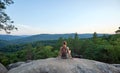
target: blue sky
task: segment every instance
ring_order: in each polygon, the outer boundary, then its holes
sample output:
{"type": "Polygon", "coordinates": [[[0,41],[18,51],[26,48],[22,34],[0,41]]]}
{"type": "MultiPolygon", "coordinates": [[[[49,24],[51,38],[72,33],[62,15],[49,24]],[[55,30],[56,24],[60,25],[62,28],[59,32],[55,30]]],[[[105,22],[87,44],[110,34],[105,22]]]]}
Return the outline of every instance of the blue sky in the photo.
{"type": "MultiPolygon", "coordinates": [[[[11,18],[15,22],[14,25],[16,25],[18,27],[18,31],[14,31],[10,34],[19,35],[26,35],[35,34],[48,33],[52,34],[59,33],[76,33],[74,32],[81,33],[91,33],[95,32],[100,33],[114,33],[115,29],[116,31],[120,25],[120,0],[28,0],[14,0],[15,3],[14,4],[9,6],[6,11],[11,18]]],[[[0,31],[3,35],[5,33],[4,31],[0,31]]]]}

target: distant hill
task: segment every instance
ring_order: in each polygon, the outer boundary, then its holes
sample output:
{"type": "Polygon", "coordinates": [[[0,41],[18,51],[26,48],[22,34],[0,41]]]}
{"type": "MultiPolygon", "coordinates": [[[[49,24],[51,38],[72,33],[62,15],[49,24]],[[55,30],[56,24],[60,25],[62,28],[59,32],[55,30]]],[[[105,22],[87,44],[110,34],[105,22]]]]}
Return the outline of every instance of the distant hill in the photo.
{"type": "Polygon", "coordinates": [[[14,40],[22,38],[27,37],[25,34],[25,36],[13,35],[0,35],[0,40],[6,40],[7,41],[14,40]]]}
{"type": "MultiPolygon", "coordinates": [[[[0,49],[6,46],[11,45],[18,44],[17,42],[16,44],[17,40],[18,39],[24,38],[29,36],[24,35],[26,36],[22,36],[12,35],[0,35],[0,49]],[[15,40],[16,42],[14,42],[15,40]]],[[[22,43],[22,42],[21,41],[21,43],[22,43]]]]}
{"type": "MultiPolygon", "coordinates": [[[[4,40],[9,41],[20,43],[27,42],[31,42],[45,40],[56,40],[60,38],[60,37],[67,38],[72,37],[73,38],[75,34],[71,33],[72,34],[41,34],[26,36],[27,35],[22,36],[14,35],[0,35],[0,40],[4,40]]],[[[77,35],[81,38],[90,38],[94,35],[92,34],[79,34],[77,35]]],[[[104,34],[98,34],[98,36],[102,36],[104,34]]]]}
{"type": "MultiPolygon", "coordinates": [[[[60,38],[60,37],[65,38],[73,37],[71,38],[73,38],[75,34],[71,33],[72,34],[41,34],[26,36],[27,35],[22,36],[14,35],[0,35],[0,47],[6,46],[7,45],[16,44],[20,44],[23,43],[21,44],[28,43],[39,41],[52,40],[56,40],[60,38]]],[[[92,34],[78,34],[79,38],[83,39],[84,38],[90,38],[94,35],[92,34]]],[[[103,34],[98,34],[98,36],[103,36],[103,34]]]]}
{"type": "MultiPolygon", "coordinates": [[[[32,42],[39,41],[44,40],[42,41],[47,40],[56,40],[60,38],[60,37],[65,38],[73,37],[71,38],[73,38],[75,34],[71,34],[73,33],[69,34],[44,34],[32,35],[28,37],[20,38],[21,39],[14,40],[14,42],[21,43],[32,42]]],[[[91,38],[93,35],[94,34],[78,34],[79,38],[91,38]]],[[[98,36],[103,36],[103,34],[98,34],[98,36]]]]}

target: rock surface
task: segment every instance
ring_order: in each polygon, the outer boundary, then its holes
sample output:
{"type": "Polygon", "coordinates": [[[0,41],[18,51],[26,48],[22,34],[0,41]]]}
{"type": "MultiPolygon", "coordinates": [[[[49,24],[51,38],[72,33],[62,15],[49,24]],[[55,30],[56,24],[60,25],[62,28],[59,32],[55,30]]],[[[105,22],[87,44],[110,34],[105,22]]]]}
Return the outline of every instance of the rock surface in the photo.
{"type": "Polygon", "coordinates": [[[49,58],[47,59],[37,60],[24,64],[21,65],[21,66],[14,68],[7,72],[10,73],[120,73],[120,70],[114,66],[104,63],[96,61],[84,59],[72,58],[74,59],[63,59],[53,58],[49,58]]]}
{"type": "Polygon", "coordinates": [[[0,63],[0,73],[7,73],[8,70],[0,63]]]}
{"type": "Polygon", "coordinates": [[[13,68],[17,67],[23,64],[25,64],[25,62],[15,62],[17,63],[13,63],[9,65],[8,65],[7,69],[8,67],[8,71],[9,70],[13,68]]]}
{"type": "Polygon", "coordinates": [[[120,68],[120,64],[110,64],[118,68],[120,68]]]}

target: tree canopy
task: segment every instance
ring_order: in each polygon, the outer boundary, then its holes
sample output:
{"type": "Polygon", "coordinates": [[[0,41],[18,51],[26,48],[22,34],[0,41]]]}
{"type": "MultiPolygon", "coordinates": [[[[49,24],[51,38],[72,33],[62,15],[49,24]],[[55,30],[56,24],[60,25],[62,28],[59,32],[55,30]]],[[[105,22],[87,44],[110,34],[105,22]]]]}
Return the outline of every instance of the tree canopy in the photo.
{"type": "Polygon", "coordinates": [[[115,30],[115,33],[119,33],[120,31],[120,26],[119,28],[116,32],[115,30]]]}
{"type": "Polygon", "coordinates": [[[0,31],[4,30],[6,33],[10,33],[11,30],[18,29],[12,24],[14,23],[10,18],[5,12],[5,10],[7,7],[8,6],[14,3],[12,0],[0,0],[0,31]]]}

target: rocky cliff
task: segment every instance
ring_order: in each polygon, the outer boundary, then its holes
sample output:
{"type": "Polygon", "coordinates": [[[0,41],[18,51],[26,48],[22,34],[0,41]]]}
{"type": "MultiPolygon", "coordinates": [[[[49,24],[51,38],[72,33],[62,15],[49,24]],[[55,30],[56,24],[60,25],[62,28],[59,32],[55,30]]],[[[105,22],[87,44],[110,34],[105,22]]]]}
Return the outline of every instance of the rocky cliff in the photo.
{"type": "Polygon", "coordinates": [[[0,73],[7,73],[8,70],[0,63],[0,73]]]}
{"type": "Polygon", "coordinates": [[[84,59],[72,58],[74,59],[67,59],[51,58],[47,58],[49,59],[35,60],[34,61],[27,63],[23,64],[18,67],[14,68],[7,72],[10,73],[120,73],[120,69],[108,64],[96,61],[84,59]]]}

